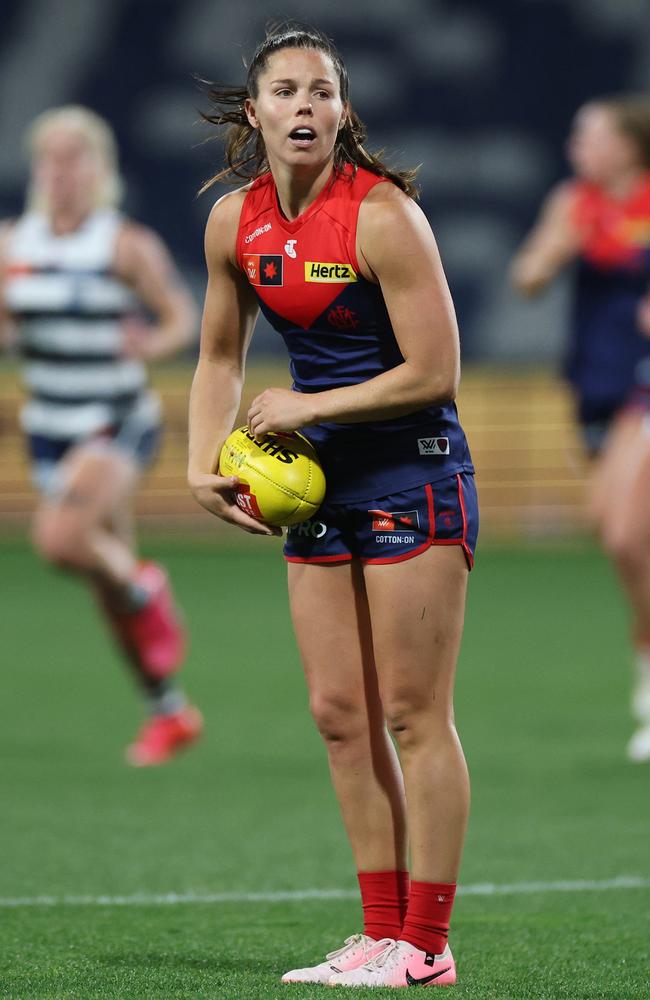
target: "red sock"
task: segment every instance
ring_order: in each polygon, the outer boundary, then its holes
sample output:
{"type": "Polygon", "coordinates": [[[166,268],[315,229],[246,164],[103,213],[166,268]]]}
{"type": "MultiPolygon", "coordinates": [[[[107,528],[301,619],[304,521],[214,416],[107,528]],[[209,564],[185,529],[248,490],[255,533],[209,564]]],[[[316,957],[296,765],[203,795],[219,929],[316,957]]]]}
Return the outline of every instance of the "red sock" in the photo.
{"type": "Polygon", "coordinates": [[[364,920],[364,934],[376,940],[388,937],[398,939],[407,909],[409,894],[409,873],[405,871],[381,871],[379,872],[358,872],[358,878],[361,891],[364,920]]]}
{"type": "Polygon", "coordinates": [[[443,953],[447,943],[451,913],[453,906],[457,883],[439,883],[411,881],[409,902],[406,917],[399,937],[420,949],[435,954],[443,953]]]}

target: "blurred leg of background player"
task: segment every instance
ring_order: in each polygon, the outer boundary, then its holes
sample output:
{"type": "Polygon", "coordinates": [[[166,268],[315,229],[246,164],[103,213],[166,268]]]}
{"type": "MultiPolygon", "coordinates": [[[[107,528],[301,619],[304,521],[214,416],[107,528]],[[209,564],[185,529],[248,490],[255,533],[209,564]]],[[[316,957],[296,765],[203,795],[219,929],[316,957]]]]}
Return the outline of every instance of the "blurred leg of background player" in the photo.
{"type": "Polygon", "coordinates": [[[138,561],[133,548],[132,499],[140,471],[133,457],[103,439],[71,448],[57,466],[51,485],[36,514],[33,535],[36,548],[46,560],[60,568],[85,578],[93,589],[115,637],[132,666],[153,713],[127,751],[127,760],[138,767],[162,762],[198,735],[201,728],[201,716],[186,700],[174,677],[184,657],[185,637],[173,601],[165,571],[155,563],[138,561]]]}
{"type": "Polygon", "coordinates": [[[634,715],[639,725],[628,746],[628,756],[635,761],[650,761],[650,415],[639,408],[622,411],[614,423],[595,473],[591,507],[591,512],[599,530],[604,548],[613,560],[631,606],[633,638],[636,650],[636,674],[632,705],[634,715]]]}

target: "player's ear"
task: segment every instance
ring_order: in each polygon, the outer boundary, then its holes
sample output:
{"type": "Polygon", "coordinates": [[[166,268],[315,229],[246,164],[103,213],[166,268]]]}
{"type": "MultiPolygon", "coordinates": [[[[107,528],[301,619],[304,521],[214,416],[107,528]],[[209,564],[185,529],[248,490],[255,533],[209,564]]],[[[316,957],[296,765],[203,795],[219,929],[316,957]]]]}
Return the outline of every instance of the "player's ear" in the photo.
{"type": "Polygon", "coordinates": [[[255,113],[255,107],[250,98],[246,98],[244,105],[244,110],[250,125],[255,129],[259,129],[260,125],[255,113]]]}
{"type": "Polygon", "coordinates": [[[349,105],[346,103],[344,103],[338,129],[339,133],[343,129],[348,122],[349,118],[349,105]]]}

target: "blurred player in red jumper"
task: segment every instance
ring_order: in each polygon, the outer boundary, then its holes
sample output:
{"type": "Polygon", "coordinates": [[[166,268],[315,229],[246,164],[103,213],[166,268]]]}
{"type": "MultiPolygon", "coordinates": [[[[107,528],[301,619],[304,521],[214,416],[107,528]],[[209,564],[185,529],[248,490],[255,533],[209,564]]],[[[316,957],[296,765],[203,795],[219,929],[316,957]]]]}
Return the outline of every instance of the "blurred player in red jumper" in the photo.
{"type": "Polygon", "coordinates": [[[212,513],[252,533],[274,533],[238,508],[232,488],[235,480],[217,475],[218,455],[239,407],[246,352],[260,306],[289,349],[294,390],[269,387],[252,402],[247,418],[253,434],[301,429],[316,445],[328,480],[325,502],[312,519],[290,530],[285,543],[292,617],[308,683],[312,714],[327,746],[331,774],[356,863],[364,912],[364,932],[350,937],[318,964],[286,973],[283,981],[381,986],[444,985],[455,981],[455,966],[447,938],[468,812],[468,773],[453,719],[453,684],[478,521],[472,463],[454,403],[459,377],[459,340],[452,303],[431,229],[413,199],[412,174],[391,171],[363,148],[364,128],[349,105],[346,69],[330,41],[314,29],[287,26],[270,33],[252,58],[246,88],[213,88],[214,124],[229,124],[228,167],[253,181],[216,202],[207,225],[206,252],[209,272],[200,358],[192,390],[189,480],[196,499],[212,513]]]}
{"type": "Polygon", "coordinates": [[[159,236],[125,218],[116,209],[120,193],[115,140],[107,122],[86,108],[70,106],[44,112],[28,130],[32,170],[26,214],[3,225],[0,237],[0,306],[7,339],[15,338],[24,362],[24,381],[29,397],[20,415],[42,497],[34,521],[33,542],[45,561],[83,578],[93,589],[110,626],[132,667],[152,713],[127,751],[127,759],[136,766],[158,764],[199,735],[201,716],[186,700],[174,677],[184,657],[185,638],[164,569],[156,563],[139,561],[134,547],[132,505],[141,473],[155,457],[161,430],[160,400],[148,390],[144,363],[173,355],[192,342],[196,310],[159,236]],[[142,307],[154,318],[150,323],[137,317],[142,307]]]}
{"type": "Polygon", "coordinates": [[[569,140],[568,153],[576,177],[558,185],[549,195],[537,223],[515,258],[512,273],[516,289],[529,296],[542,292],[562,268],[573,265],[575,273],[572,331],[565,372],[573,389],[587,449],[594,458],[590,509],[604,548],[614,561],[631,609],[637,669],[632,707],[638,726],[628,745],[628,756],[635,761],[650,761],[650,99],[643,96],[593,100],[578,111],[569,140]]]}

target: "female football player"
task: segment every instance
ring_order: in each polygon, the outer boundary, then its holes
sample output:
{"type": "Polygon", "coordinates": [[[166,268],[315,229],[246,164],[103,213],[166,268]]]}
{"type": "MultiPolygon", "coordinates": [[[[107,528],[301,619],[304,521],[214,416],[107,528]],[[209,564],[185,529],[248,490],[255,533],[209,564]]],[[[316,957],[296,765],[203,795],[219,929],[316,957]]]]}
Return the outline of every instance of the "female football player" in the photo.
{"type": "Polygon", "coordinates": [[[628,756],[636,762],[650,759],[650,477],[650,98],[641,97],[594,100],[583,107],[576,115],[567,150],[576,177],[560,184],[550,194],[536,224],[513,262],[514,287],[528,296],[542,292],[562,268],[575,264],[575,286],[571,339],[566,368],[588,452],[594,457],[590,510],[606,552],[612,557],[630,605],[637,666],[632,708],[639,725],[628,746],[628,756]]]}
{"type": "Polygon", "coordinates": [[[195,329],[195,308],[159,236],[123,217],[116,209],[120,191],[115,140],[107,122],[83,107],[69,106],[44,112],[29,130],[32,171],[26,214],[4,225],[0,242],[0,298],[6,334],[14,334],[24,362],[24,379],[29,398],[21,414],[41,499],[35,516],[33,539],[44,560],[83,579],[93,589],[115,637],[129,660],[152,711],[127,753],[130,763],[139,766],[158,764],[197,736],[201,728],[200,714],[186,700],[173,678],[183,659],[185,641],[164,569],[155,563],[138,561],[132,535],[132,502],[141,473],[154,458],[160,433],[160,404],[147,387],[144,363],[176,353],[190,343],[195,329]],[[137,314],[144,308],[153,319],[150,323],[137,314]]]}
{"type": "Polygon", "coordinates": [[[291,26],[274,30],[255,51],[245,88],[213,89],[214,124],[230,123],[227,173],[247,176],[251,182],[216,202],[207,225],[206,251],[209,274],[200,357],[192,389],[189,482],[197,501],[217,516],[255,534],[273,533],[237,507],[233,491],[236,479],[218,476],[217,459],[239,405],[246,352],[260,306],[288,345],[294,390],[269,387],[252,402],[247,419],[254,435],[302,429],[318,449],[327,479],[327,499],[313,519],[290,530],[286,539],[291,613],[307,679],[313,716],[327,747],[332,779],[358,871],[365,926],[317,965],[285,973],[284,981],[368,985],[446,984],[455,981],[455,968],[447,937],[468,813],[469,779],[453,716],[452,691],[462,629],[467,581],[477,530],[477,508],[470,456],[453,402],[459,381],[459,342],[453,307],[431,229],[414,201],[413,174],[393,172],[363,148],[364,126],[349,105],[347,73],[332,43],[314,29],[291,26]]]}

